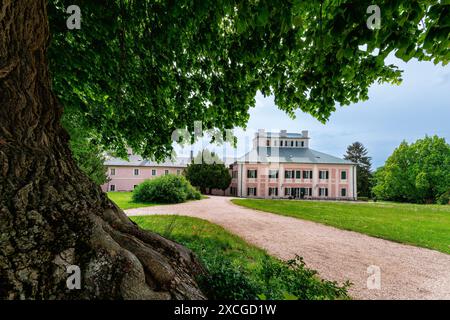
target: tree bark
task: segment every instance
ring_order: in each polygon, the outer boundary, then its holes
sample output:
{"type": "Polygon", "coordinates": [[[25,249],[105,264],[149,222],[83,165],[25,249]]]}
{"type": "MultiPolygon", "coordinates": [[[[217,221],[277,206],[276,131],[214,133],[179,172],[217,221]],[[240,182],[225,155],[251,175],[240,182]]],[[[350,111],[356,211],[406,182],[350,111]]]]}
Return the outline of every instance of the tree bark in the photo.
{"type": "Polygon", "coordinates": [[[78,169],[72,158],[68,145],[68,136],[60,124],[62,109],[51,90],[51,84],[46,57],[49,35],[46,0],[1,0],[0,5],[0,299],[204,299],[203,295],[194,278],[204,271],[191,251],[156,234],[141,230],[117,207],[110,201],[104,193],[78,169]],[[78,265],[81,271],[81,289],[70,290],[66,286],[68,265],[78,265]]]}

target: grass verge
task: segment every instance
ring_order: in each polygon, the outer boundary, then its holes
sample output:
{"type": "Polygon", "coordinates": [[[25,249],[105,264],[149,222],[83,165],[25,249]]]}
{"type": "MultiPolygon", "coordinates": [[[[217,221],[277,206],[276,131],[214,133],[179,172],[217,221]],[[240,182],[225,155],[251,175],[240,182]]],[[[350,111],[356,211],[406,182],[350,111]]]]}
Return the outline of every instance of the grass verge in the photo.
{"type": "Polygon", "coordinates": [[[286,263],[268,255],[265,251],[249,244],[240,238],[231,234],[221,227],[201,219],[176,215],[170,216],[163,215],[159,216],[140,216],[131,218],[144,229],[151,230],[180,243],[194,251],[200,259],[208,271],[208,275],[200,278],[199,282],[204,292],[211,299],[224,299],[228,300],[247,299],[304,299],[308,300],[325,299],[347,299],[347,285],[340,286],[336,283],[319,279],[315,271],[308,269],[299,257],[286,263]]]}
{"type": "Polygon", "coordinates": [[[132,192],[108,192],[108,197],[113,201],[123,210],[134,208],[146,207],[151,206],[157,205],[156,203],[140,202],[133,202],[132,196],[132,192]]]}

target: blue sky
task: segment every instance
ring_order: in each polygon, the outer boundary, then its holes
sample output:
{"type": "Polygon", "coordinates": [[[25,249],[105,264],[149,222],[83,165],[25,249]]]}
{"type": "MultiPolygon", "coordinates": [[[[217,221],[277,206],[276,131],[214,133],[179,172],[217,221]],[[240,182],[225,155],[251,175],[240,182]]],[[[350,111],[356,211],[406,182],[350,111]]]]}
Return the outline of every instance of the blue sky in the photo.
{"type": "MultiPolygon", "coordinates": [[[[381,85],[375,84],[369,89],[369,100],[343,107],[339,107],[326,124],[321,123],[308,114],[297,112],[296,119],[292,120],[283,112],[277,109],[271,96],[266,98],[259,94],[256,98],[256,107],[251,109],[247,132],[237,129],[235,133],[239,139],[238,150],[233,150],[228,146],[225,152],[228,155],[241,155],[250,148],[249,142],[255,131],[261,128],[271,131],[286,129],[290,132],[299,132],[303,130],[309,130],[311,148],[340,157],[344,154],[348,145],[355,141],[360,141],[366,146],[373,161],[373,168],[381,166],[394,149],[404,140],[411,142],[426,135],[438,135],[450,142],[450,66],[435,65],[430,62],[419,62],[415,60],[405,63],[395,58],[388,58],[387,63],[392,63],[400,67],[403,71],[403,83],[399,86],[385,84],[381,85]]],[[[224,151],[223,147],[207,146],[220,154],[224,151]]]]}

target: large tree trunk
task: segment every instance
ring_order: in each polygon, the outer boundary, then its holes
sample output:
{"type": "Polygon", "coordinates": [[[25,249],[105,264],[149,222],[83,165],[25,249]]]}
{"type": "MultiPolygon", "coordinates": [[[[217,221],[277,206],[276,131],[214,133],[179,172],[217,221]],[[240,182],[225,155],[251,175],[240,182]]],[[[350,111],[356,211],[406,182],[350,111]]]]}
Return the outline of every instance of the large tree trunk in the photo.
{"type": "Polygon", "coordinates": [[[158,235],[141,230],[101,192],[100,188],[87,178],[75,165],[68,147],[68,137],[60,124],[62,109],[52,92],[46,57],[49,34],[46,0],[0,0],[0,299],[171,299],[200,299],[204,298],[195,281],[195,276],[203,271],[191,251],[158,235]],[[79,265],[82,275],[81,290],[69,290],[66,285],[68,265],[79,265]]]}

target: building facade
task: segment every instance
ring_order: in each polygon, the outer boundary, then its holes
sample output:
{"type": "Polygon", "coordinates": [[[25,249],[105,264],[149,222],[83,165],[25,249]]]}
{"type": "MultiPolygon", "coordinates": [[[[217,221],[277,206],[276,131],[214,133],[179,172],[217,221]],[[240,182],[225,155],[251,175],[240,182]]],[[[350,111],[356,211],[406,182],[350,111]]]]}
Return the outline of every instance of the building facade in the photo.
{"type": "MultiPolygon", "coordinates": [[[[308,130],[300,133],[289,133],[284,130],[276,133],[259,130],[254,137],[252,150],[239,159],[234,160],[230,166],[230,172],[232,179],[230,186],[225,192],[221,190],[214,190],[213,194],[250,198],[284,198],[307,199],[353,200],[357,199],[356,180],[356,164],[309,148],[309,141],[308,130]]],[[[143,159],[135,155],[130,155],[128,161],[115,158],[111,158],[106,161],[110,181],[102,186],[103,191],[130,191],[144,180],[167,174],[181,174],[190,162],[191,158],[179,158],[173,161],[167,161],[160,164],[143,159]]]]}
{"type": "Polygon", "coordinates": [[[104,164],[107,168],[108,182],[102,185],[102,190],[106,192],[115,191],[132,191],[134,188],[145,180],[155,178],[159,176],[171,174],[180,175],[187,166],[190,161],[190,158],[178,158],[173,161],[167,161],[163,163],[158,163],[143,159],[141,156],[130,154],[128,155],[129,161],[117,158],[108,158],[104,164]]]}
{"type": "Polygon", "coordinates": [[[302,131],[302,133],[289,133],[284,130],[276,133],[259,130],[253,140],[253,149],[232,165],[232,182],[230,188],[230,194],[239,197],[262,198],[331,199],[342,200],[356,200],[357,196],[356,183],[356,165],[352,162],[310,149],[308,131],[302,131]]]}

